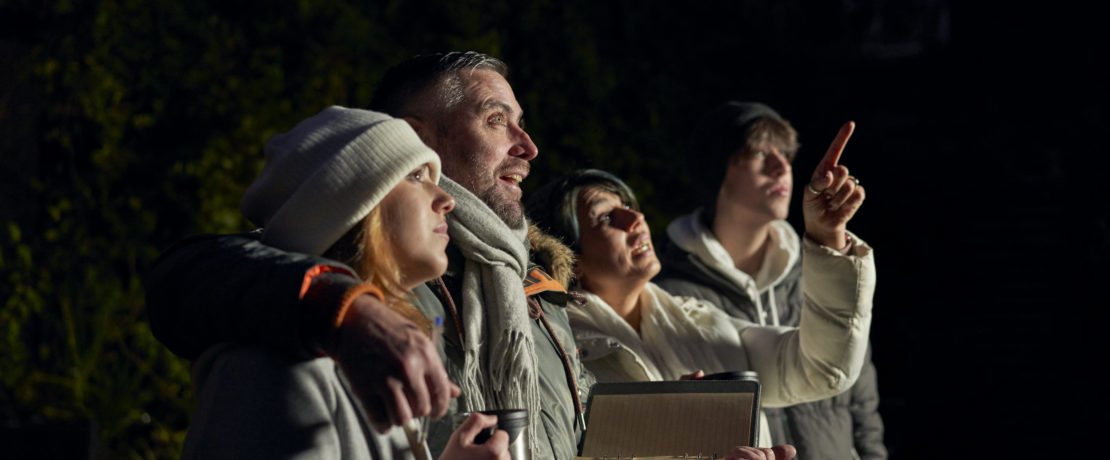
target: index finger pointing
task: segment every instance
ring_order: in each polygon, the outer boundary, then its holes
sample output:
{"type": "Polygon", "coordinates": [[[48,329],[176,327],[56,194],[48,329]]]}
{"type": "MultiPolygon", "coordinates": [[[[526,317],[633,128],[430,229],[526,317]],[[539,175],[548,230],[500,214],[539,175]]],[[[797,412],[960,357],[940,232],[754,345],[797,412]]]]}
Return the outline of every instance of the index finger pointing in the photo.
{"type": "Polygon", "coordinates": [[[836,137],[831,144],[824,157],[821,161],[821,165],[827,170],[837,165],[841,155],[849,139],[854,131],[855,124],[854,121],[849,121],[842,126],[836,137]]]}

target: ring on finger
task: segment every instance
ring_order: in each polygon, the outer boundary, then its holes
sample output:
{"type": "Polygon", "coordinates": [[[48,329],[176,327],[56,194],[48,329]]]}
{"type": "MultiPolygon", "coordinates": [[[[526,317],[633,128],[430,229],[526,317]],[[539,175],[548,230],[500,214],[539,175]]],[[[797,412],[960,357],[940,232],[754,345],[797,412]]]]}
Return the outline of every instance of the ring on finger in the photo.
{"type": "Polygon", "coordinates": [[[809,184],[807,184],[806,187],[809,191],[813,193],[813,194],[820,195],[822,192],[813,188],[811,183],[809,184]]]}
{"type": "Polygon", "coordinates": [[[854,181],[854,182],[857,186],[860,185],[860,180],[857,178],[853,176],[849,176],[850,179],[854,181]]]}

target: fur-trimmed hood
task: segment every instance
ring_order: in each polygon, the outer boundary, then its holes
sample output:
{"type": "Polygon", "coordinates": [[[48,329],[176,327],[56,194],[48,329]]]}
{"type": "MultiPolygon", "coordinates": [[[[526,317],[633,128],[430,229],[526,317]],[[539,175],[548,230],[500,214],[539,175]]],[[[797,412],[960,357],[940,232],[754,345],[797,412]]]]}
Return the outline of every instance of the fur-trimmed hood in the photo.
{"type": "Polygon", "coordinates": [[[574,279],[575,256],[572,250],[558,239],[542,231],[535,224],[529,224],[528,235],[533,261],[543,267],[551,276],[565,287],[569,288],[574,279]]]}

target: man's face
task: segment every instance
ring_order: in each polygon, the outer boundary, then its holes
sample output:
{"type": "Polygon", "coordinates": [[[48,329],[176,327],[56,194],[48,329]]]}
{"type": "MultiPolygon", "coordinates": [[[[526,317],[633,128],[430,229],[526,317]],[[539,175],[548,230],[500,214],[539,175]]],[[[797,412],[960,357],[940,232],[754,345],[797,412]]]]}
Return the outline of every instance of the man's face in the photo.
{"type": "Polygon", "coordinates": [[[723,198],[756,221],[767,221],[785,219],[788,215],[792,186],[792,154],[788,157],[777,146],[767,142],[756,146],[748,151],[742,152],[730,160],[723,188],[725,194],[723,198]]]}
{"type": "Polygon", "coordinates": [[[463,99],[439,119],[440,125],[434,127],[436,134],[430,146],[440,154],[442,165],[442,172],[481,199],[511,228],[520,228],[523,224],[524,214],[519,183],[529,174],[530,161],[538,155],[538,149],[523,128],[523,112],[508,82],[498,73],[488,70],[476,70],[472,72],[462,71],[459,75],[463,90],[463,99]]]}

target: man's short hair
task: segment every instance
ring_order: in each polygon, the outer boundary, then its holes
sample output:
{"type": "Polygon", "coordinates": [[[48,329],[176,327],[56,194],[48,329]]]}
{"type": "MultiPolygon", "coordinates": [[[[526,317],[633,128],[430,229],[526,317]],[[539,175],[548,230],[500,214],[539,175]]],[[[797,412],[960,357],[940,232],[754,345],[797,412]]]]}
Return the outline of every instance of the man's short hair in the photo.
{"type": "Polygon", "coordinates": [[[472,51],[455,52],[419,55],[406,60],[388,70],[380,81],[367,109],[383,112],[399,118],[407,116],[430,117],[436,114],[414,113],[420,110],[414,103],[430,89],[434,89],[437,93],[428,95],[438,99],[440,107],[449,109],[462,100],[463,94],[461,81],[458,74],[462,71],[491,70],[507,78],[508,66],[503,61],[485,54],[472,51]]]}
{"type": "Polygon", "coordinates": [[[596,169],[581,169],[555,180],[541,187],[529,196],[526,206],[527,214],[534,224],[547,233],[560,239],[575,252],[579,251],[579,240],[580,230],[578,225],[577,202],[579,195],[588,188],[595,187],[618,196],[622,202],[631,209],[639,211],[639,205],[635,195],[629,186],[614,175],[605,171],[596,169]]]}
{"type": "Polygon", "coordinates": [[[730,101],[719,106],[705,115],[696,125],[689,143],[689,155],[699,160],[691,162],[700,200],[707,209],[713,207],[719,190],[723,182],[728,164],[738,155],[750,154],[753,148],[764,143],[776,145],[789,160],[793,159],[799,147],[796,130],[774,110],[762,103],[730,101]]]}

